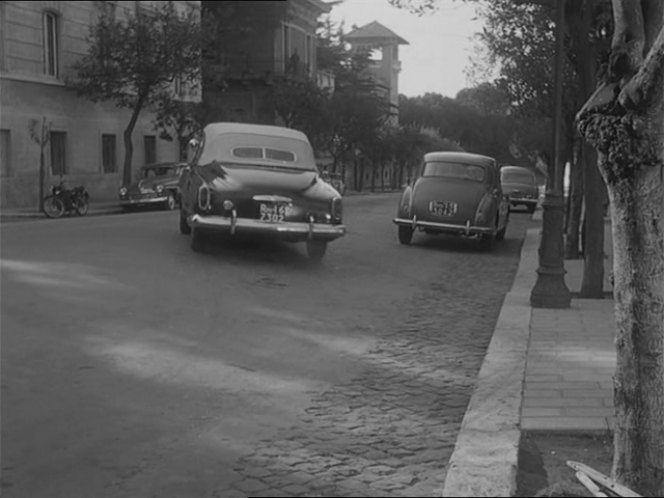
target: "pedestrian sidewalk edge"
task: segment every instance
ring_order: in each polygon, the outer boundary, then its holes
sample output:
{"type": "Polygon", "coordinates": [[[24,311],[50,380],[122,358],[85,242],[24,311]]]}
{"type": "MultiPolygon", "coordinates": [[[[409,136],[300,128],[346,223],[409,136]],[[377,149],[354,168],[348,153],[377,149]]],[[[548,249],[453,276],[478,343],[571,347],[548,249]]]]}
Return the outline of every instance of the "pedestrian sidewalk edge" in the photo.
{"type": "Polygon", "coordinates": [[[527,230],[521,252],[520,262],[511,290],[505,297],[490,344],[478,375],[477,384],[466,411],[452,456],[448,465],[442,496],[446,497],[513,496],[516,490],[516,479],[518,468],[518,453],[521,434],[520,419],[524,379],[530,332],[532,309],[529,302],[530,292],[536,281],[537,257],[540,227],[527,230]]]}

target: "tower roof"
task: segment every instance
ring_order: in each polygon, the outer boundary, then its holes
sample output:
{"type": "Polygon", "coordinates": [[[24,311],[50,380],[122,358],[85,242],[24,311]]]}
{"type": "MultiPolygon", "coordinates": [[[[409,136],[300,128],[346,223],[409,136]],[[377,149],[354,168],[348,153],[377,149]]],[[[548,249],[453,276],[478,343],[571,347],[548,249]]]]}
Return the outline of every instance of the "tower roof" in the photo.
{"type": "Polygon", "coordinates": [[[346,40],[351,42],[377,42],[384,41],[393,42],[395,41],[399,44],[404,44],[408,46],[409,42],[381,24],[375,21],[372,22],[354,30],[345,36],[346,40]]]}

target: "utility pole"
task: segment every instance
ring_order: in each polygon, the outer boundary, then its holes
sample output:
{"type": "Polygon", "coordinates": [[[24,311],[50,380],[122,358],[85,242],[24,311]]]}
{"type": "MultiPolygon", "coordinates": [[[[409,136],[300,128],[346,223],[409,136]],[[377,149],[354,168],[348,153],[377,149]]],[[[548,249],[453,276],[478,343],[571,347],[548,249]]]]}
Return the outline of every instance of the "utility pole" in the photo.
{"type": "Polygon", "coordinates": [[[532,307],[539,308],[554,308],[561,309],[570,307],[571,295],[565,283],[563,229],[564,211],[565,207],[562,189],[561,138],[562,110],[562,87],[564,52],[564,5],[566,0],[556,0],[556,11],[554,79],[554,106],[552,158],[548,166],[549,178],[547,184],[547,189],[542,206],[543,210],[542,233],[539,250],[539,266],[537,270],[537,280],[531,292],[530,302],[532,307]]]}

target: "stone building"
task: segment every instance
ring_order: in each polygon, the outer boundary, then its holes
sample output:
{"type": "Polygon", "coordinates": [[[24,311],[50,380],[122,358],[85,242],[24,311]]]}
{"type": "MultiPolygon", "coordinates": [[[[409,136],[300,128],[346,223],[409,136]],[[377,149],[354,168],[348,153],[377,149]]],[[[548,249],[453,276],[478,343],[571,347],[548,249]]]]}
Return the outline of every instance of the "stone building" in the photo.
{"type": "MultiPolygon", "coordinates": [[[[0,2],[0,207],[36,206],[38,202],[39,182],[40,146],[31,138],[30,123],[36,121],[38,135],[44,118],[49,125],[49,139],[45,149],[46,185],[57,182],[62,173],[68,185],[85,184],[93,200],[114,200],[122,180],[122,166],[124,155],[123,132],[129,120],[130,110],[117,108],[112,102],[94,103],[79,96],[65,84],[72,63],[88,51],[86,38],[101,9],[113,8],[120,17],[126,9],[136,9],[139,2],[129,1],[4,1],[0,2]]],[[[133,166],[162,161],[178,160],[178,143],[160,140],[152,122],[153,116],[145,109],[140,116],[133,133],[133,166]]],[[[181,1],[174,3],[180,8],[201,3],[181,1]]]]}

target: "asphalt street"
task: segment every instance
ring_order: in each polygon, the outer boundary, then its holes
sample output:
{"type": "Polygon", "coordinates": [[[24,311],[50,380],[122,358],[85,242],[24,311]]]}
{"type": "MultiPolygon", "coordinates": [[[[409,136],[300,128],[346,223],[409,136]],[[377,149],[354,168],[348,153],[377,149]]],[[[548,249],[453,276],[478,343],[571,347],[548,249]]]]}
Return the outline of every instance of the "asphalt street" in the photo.
{"type": "Polygon", "coordinates": [[[2,405],[2,496],[37,498],[300,496],[433,496],[443,488],[445,469],[504,297],[511,286],[526,228],[534,226],[527,212],[513,212],[505,240],[491,253],[480,251],[476,241],[416,234],[410,247],[398,244],[393,220],[399,194],[346,197],[344,206],[348,235],[330,244],[322,266],[310,265],[303,246],[258,239],[211,239],[205,253],[192,252],[188,237],[178,233],[178,212],[151,212],[7,223],[1,225],[2,405]]]}

